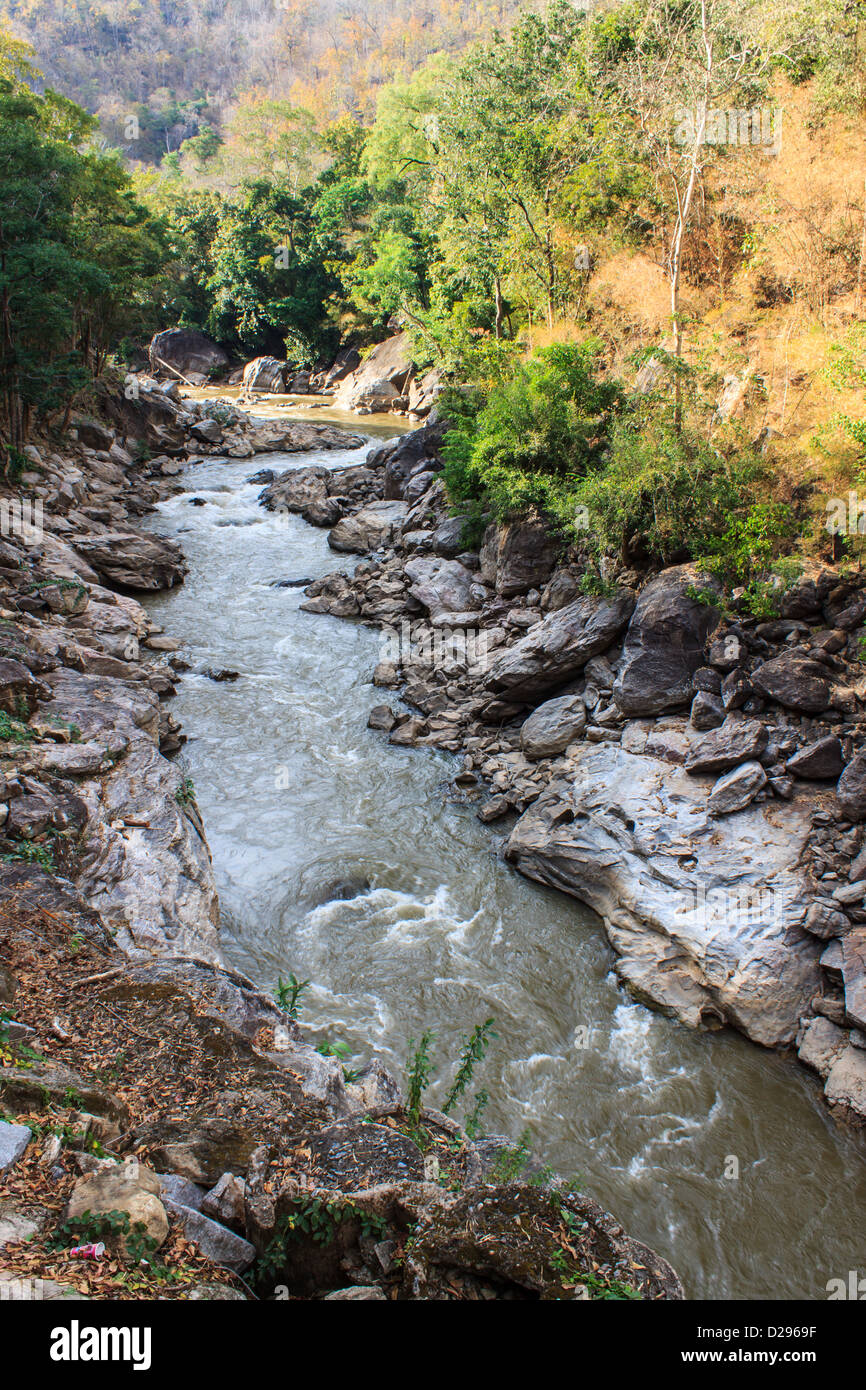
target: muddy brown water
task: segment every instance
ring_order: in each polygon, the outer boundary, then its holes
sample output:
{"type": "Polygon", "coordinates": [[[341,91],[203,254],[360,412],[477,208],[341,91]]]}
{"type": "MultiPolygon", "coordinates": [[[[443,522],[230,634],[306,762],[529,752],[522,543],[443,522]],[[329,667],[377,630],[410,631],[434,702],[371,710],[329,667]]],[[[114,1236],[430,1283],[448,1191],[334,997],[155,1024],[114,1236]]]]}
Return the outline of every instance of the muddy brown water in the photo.
{"type": "MultiPolygon", "coordinates": [[[[611,952],[595,915],[578,903],[521,878],[500,860],[502,833],[492,834],[448,791],[457,760],[437,751],[396,749],[366,727],[368,710],[384,696],[368,682],[380,653],[380,633],[359,624],[300,612],[301,587],[274,587],[274,581],[311,579],[355,562],[328,550],[326,532],[267,512],[256,503],[261,486],[245,482],[258,468],[357,463],[364,451],[207,461],[187,468],[184,493],[162,503],[151,527],[180,541],[191,565],[185,586],[149,600],[149,613],[182,643],[194,667],[226,667],[241,673],[235,682],[217,683],[194,671],[184,676],[171,707],[190,739],[183,752],[204,818],[222,906],[222,939],[226,958],[268,990],[291,972],[312,982],[300,1018],[310,1038],[346,1042],[357,1065],[374,1055],[401,1075],[411,1039],[432,1028],[437,1076],[431,1099],[441,1099],[463,1038],[475,1024],[493,1015],[498,1036],[476,1081],[491,1093],[484,1129],[516,1138],[528,1128],[534,1155],[583,1186],[678,1269],[690,1298],[825,1298],[828,1280],[866,1269],[866,1138],[837,1124],[823,1105],[817,1081],[788,1057],[765,1052],[734,1033],[695,1033],[632,1002],[613,977],[611,952]]],[[[352,417],[352,427],[376,440],[406,426],[352,417]]],[[[324,409],[296,413],[300,420],[340,419],[324,409]]]]}

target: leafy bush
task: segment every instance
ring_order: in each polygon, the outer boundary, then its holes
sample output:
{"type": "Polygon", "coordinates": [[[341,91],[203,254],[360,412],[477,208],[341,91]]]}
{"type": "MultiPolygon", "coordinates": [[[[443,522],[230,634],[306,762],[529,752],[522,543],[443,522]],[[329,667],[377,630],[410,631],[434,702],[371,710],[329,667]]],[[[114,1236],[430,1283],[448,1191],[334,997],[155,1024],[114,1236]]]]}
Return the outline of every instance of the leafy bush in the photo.
{"type": "Polygon", "coordinates": [[[581,344],[562,344],[543,349],[527,362],[515,364],[510,375],[486,391],[476,388],[464,394],[451,393],[444,407],[452,425],[444,441],[445,480],[452,498],[459,503],[481,499],[498,519],[521,515],[535,508],[563,521],[569,513],[569,499],[575,483],[606,455],[611,418],[625,400],[619,383],[601,380],[598,375],[599,343],[592,341],[581,344]]]}
{"type": "Polygon", "coordinates": [[[685,431],[677,431],[663,413],[652,418],[643,410],[619,417],[612,427],[610,457],[576,486],[574,496],[577,536],[595,558],[615,553],[625,562],[657,560],[665,564],[706,553],[709,543],[728,534],[737,515],[754,500],[756,486],[764,470],[763,461],[749,453],[727,458],[704,440],[685,431]]]}

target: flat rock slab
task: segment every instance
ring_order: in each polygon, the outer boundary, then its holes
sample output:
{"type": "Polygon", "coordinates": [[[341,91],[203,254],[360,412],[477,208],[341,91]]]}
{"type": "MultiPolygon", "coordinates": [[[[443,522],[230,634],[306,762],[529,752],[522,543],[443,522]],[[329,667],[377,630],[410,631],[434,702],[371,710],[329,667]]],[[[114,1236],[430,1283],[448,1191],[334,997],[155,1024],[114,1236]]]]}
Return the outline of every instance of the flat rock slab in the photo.
{"type": "Polygon", "coordinates": [[[216,1263],[240,1273],[247,1269],[253,1263],[256,1253],[254,1246],[247,1240],[198,1211],[166,1199],[166,1204],[171,1211],[178,1216],[183,1226],[186,1237],[198,1246],[202,1253],[216,1263]]]}
{"type": "Polygon", "coordinates": [[[693,1026],[714,1019],[728,1021],[757,1042],[775,1047],[792,1042],[813,995],[821,988],[820,941],[801,930],[810,904],[809,890],[797,863],[810,831],[810,814],[797,804],[749,806],[732,820],[709,817],[705,786],[674,765],[606,743],[582,746],[572,758],[573,775],[551,785],[517,822],[506,846],[506,857],[528,876],[574,895],[598,911],[618,956],[617,971],[636,997],[693,1026]]]}

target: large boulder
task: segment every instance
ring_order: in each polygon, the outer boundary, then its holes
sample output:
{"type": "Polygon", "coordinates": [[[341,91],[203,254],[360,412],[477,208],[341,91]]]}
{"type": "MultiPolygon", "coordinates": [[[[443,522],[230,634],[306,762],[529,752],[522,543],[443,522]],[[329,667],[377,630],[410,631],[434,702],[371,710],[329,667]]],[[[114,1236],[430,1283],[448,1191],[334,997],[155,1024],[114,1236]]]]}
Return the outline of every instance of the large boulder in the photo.
{"type": "Polygon", "coordinates": [[[541,518],[530,518],[525,520],[505,525],[492,524],[485,532],[480,553],[480,571],[482,579],[494,588],[501,597],[510,598],[534,588],[542,588],[547,584],[561,548],[541,518]]]}
{"type": "Polygon", "coordinates": [[[339,350],[332,365],[322,378],[321,385],[323,391],[330,392],[341,382],[361,365],[361,358],[356,348],[352,347],[346,347],[339,350]]]}
{"type": "Polygon", "coordinates": [[[693,566],[682,566],[664,571],[647,585],[639,596],[624,644],[624,663],[614,687],[614,699],[621,712],[630,717],[653,715],[690,702],[694,694],[693,675],[703,663],[703,650],[708,637],[719,621],[719,609],[691,598],[690,592],[697,584],[706,587],[707,580],[698,576],[693,566]]]}
{"type": "Polygon", "coordinates": [[[93,535],[75,537],[75,548],[106,582],[138,591],[156,591],[170,588],[182,582],[188,567],[180,547],[171,541],[124,530],[93,535]]]}
{"type": "Polygon", "coordinates": [[[211,338],[195,329],[177,327],[157,333],[151,341],[148,351],[151,369],[155,374],[164,373],[167,366],[196,384],[196,378],[206,380],[226,370],[229,363],[228,355],[211,338]]]}
{"type": "Polygon", "coordinates": [[[577,676],[590,658],[604,651],[624,630],[634,608],[634,596],[630,591],[622,590],[608,598],[585,597],[549,615],[495,661],[484,682],[490,690],[518,703],[533,703],[536,699],[577,676]]]}
{"type": "Polygon", "coordinates": [[[390,543],[399,532],[407,512],[407,503],[396,500],[384,500],[370,503],[352,516],[342,518],[328,535],[328,542],[331,548],[337,551],[362,554],[379,548],[390,543]]]}
{"type": "Polygon", "coordinates": [[[582,696],[564,696],[549,700],[536,708],[523,724],[521,730],[521,747],[526,757],[534,760],[556,756],[583,734],[586,726],[586,711],[582,696]]]}
{"type": "Polygon", "coordinates": [[[259,392],[281,394],[285,389],[286,363],[268,355],[251,360],[244,368],[242,385],[244,394],[259,392]]]}
{"type": "Polygon", "coordinates": [[[458,561],[439,558],[418,558],[408,562],[403,570],[410,581],[410,594],[426,607],[433,623],[445,621],[456,614],[464,615],[476,607],[472,592],[475,576],[458,561]]]}
{"type": "Polygon", "coordinates": [[[411,341],[408,333],[402,332],[376,345],[353,372],[339,383],[334,399],[334,405],[352,410],[361,409],[387,411],[394,402],[403,397],[412,376],[411,341]]]}
{"type": "Polygon", "coordinates": [[[693,1026],[724,1019],[767,1047],[790,1044],[822,983],[818,961],[821,943],[802,930],[810,899],[809,884],[799,861],[812,830],[810,806],[789,802],[782,818],[772,804],[747,806],[736,818],[708,819],[705,786],[663,759],[628,752],[615,743],[586,744],[573,753],[570,777],[552,783],[522,816],[508,840],[506,857],[531,878],[573,894],[599,912],[618,959],[616,971],[636,997],[693,1026]]]}
{"type": "Polygon", "coordinates": [[[818,661],[804,654],[790,652],[766,661],[753,672],[751,678],[754,688],[761,694],[789,709],[806,714],[816,714],[825,710],[832,701],[832,685],[828,668],[818,661]]]}
{"type": "Polygon", "coordinates": [[[711,791],[708,802],[708,809],[712,815],[728,815],[742,810],[752,802],[757,794],[766,786],[767,777],[762,764],[755,759],[741,764],[718,779],[711,791]]]}
{"type": "Polygon", "coordinates": [[[692,774],[717,774],[726,772],[747,761],[757,759],[767,746],[768,732],[765,726],[757,721],[734,714],[728,716],[723,724],[705,734],[693,747],[686,760],[686,771],[692,774]]]}

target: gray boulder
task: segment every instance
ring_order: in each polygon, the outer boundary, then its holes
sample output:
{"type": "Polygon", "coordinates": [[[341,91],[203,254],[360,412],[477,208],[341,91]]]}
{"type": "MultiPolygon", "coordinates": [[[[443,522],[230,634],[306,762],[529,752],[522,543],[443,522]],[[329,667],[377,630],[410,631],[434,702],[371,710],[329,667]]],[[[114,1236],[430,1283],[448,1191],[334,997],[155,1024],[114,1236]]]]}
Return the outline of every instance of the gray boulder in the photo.
{"type": "Polygon", "coordinates": [[[155,334],[149,346],[149,357],[152,371],[156,374],[169,367],[191,380],[196,376],[206,378],[226,369],[229,361],[227,354],[209,337],[195,329],[177,327],[155,334]]]}
{"type": "Polygon", "coordinates": [[[841,810],[851,821],[858,822],[866,818],[866,754],[860,752],[849,763],[842,774],[836,788],[836,795],[841,810]]]}
{"type": "Polygon", "coordinates": [[[407,503],[397,500],[383,500],[370,503],[352,516],[342,518],[328,535],[328,545],[336,551],[362,554],[388,544],[399,532],[407,512],[407,503]]]}
{"type": "Polygon", "coordinates": [[[586,726],[586,709],[581,696],[563,696],[548,701],[539,706],[521,726],[521,747],[527,758],[536,759],[556,756],[583,734],[586,726]]]}
{"type": "Polygon", "coordinates": [[[727,718],[722,726],[709,732],[694,746],[685,763],[686,772],[693,774],[711,773],[716,774],[726,772],[744,762],[757,759],[767,746],[768,736],[766,727],[757,721],[733,715],[727,718]]]}
{"type": "Polygon", "coordinates": [[[493,524],[486,529],[480,553],[480,571],[483,581],[493,587],[502,598],[509,598],[547,585],[561,546],[550,534],[549,529],[541,519],[531,518],[526,520],[506,525],[493,524]]]}
{"type": "Polygon", "coordinates": [[[831,684],[826,666],[801,653],[785,653],[762,664],[752,674],[752,684],[759,693],[785,707],[801,713],[816,714],[826,709],[831,701],[831,684]]]}
{"type": "Polygon", "coordinates": [[[410,594],[424,605],[434,623],[441,620],[449,614],[464,614],[477,608],[472,593],[474,575],[456,560],[440,558],[418,558],[409,561],[403,569],[410,582],[410,594]]]}
{"type": "Polygon", "coordinates": [[[624,663],[614,688],[614,698],[621,711],[629,717],[653,715],[689,702],[694,694],[693,675],[704,662],[703,652],[707,639],[719,620],[719,611],[688,596],[692,586],[707,587],[707,579],[697,575],[693,567],[684,566],[665,571],[647,585],[640,595],[624,643],[624,663]]]}
{"type": "Polygon", "coordinates": [[[486,678],[486,686],[496,694],[507,694],[510,702],[529,703],[575,677],[592,657],[606,650],[623,631],[634,608],[634,596],[630,591],[620,590],[611,598],[584,597],[550,614],[495,661],[486,678]]]}
{"type": "Polygon", "coordinates": [[[843,765],[842,743],[837,736],[828,736],[818,740],[797,752],[786,763],[787,772],[804,779],[815,780],[827,780],[839,778],[843,765]]]}
{"type": "Polygon", "coordinates": [[[245,366],[243,376],[243,394],[255,392],[282,394],[285,389],[285,381],[286,363],[269,356],[263,356],[252,360],[245,366]]]}

